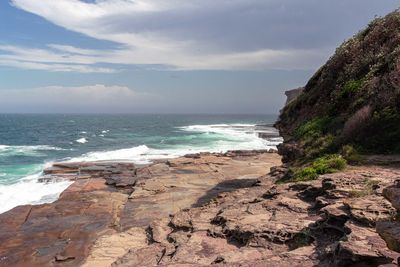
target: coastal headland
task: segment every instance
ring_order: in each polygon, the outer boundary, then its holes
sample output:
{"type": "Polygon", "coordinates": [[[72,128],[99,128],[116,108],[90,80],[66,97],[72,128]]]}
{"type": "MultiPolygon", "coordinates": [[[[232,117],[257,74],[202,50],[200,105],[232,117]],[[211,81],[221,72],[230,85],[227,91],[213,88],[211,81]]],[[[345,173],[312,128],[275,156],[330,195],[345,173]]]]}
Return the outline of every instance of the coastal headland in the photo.
{"type": "Polygon", "coordinates": [[[202,153],[166,160],[157,160],[146,166],[137,166],[132,163],[113,161],[55,163],[43,172],[42,183],[61,179],[74,181],[55,202],[49,204],[20,206],[0,215],[0,266],[276,266],[338,266],[399,267],[400,247],[400,74],[400,14],[398,10],[382,18],[377,18],[365,29],[339,47],[334,55],[316,73],[303,88],[287,92],[288,100],[275,125],[284,140],[278,147],[279,154],[272,150],[232,151],[225,153],[202,153]]]}

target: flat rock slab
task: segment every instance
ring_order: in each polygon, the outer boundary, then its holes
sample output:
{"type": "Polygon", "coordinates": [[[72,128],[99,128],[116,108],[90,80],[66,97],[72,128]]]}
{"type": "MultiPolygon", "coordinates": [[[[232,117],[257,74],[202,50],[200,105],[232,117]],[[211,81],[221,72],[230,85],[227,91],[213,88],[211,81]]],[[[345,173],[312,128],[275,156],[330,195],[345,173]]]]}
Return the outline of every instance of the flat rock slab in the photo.
{"type": "Polygon", "coordinates": [[[111,190],[106,186],[104,179],[93,179],[74,183],[60,196],[59,200],[51,204],[18,207],[0,215],[0,253],[1,257],[0,264],[4,266],[50,266],[62,261],[65,266],[74,266],[78,263],[83,261],[89,251],[91,244],[99,237],[101,233],[108,230],[117,222],[118,214],[128,198],[126,194],[111,190]]]}
{"type": "MultiPolygon", "coordinates": [[[[156,247],[147,247],[148,243],[146,230],[151,222],[168,219],[170,215],[183,209],[206,203],[220,193],[227,192],[243,187],[254,185],[259,177],[265,175],[271,167],[280,163],[280,158],[277,154],[260,151],[223,154],[203,154],[164,161],[160,161],[148,166],[138,167],[126,162],[57,163],[45,171],[44,182],[62,178],[76,181],[68,189],[63,192],[58,200],[51,204],[20,206],[0,215],[0,266],[79,266],[84,264],[88,266],[108,266],[128,252],[131,247],[146,249],[155,253],[164,253],[156,247]]],[[[158,235],[163,235],[161,229],[158,235]]],[[[154,258],[148,260],[154,263],[154,258]]]]}
{"type": "Polygon", "coordinates": [[[52,204],[33,206],[21,206],[0,215],[0,266],[156,266],[323,266],[392,266],[399,256],[399,225],[394,219],[397,207],[400,170],[389,166],[370,166],[350,167],[342,172],[321,176],[318,180],[301,183],[276,183],[275,176],[266,174],[271,167],[280,163],[279,155],[262,151],[250,152],[232,152],[221,154],[203,153],[170,160],[158,161],[151,165],[138,167],[128,163],[106,162],[57,164],[57,171],[46,175],[46,179],[53,177],[68,177],[85,173],[82,179],[77,180],[52,204]],[[59,172],[65,167],[66,173],[59,172]]]}

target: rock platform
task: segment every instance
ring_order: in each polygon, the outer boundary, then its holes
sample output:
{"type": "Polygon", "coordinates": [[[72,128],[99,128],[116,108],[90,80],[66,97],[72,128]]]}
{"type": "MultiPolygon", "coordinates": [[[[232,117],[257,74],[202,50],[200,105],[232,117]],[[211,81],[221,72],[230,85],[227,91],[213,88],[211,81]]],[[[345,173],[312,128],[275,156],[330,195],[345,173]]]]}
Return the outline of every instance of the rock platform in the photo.
{"type": "Polygon", "coordinates": [[[57,163],[45,171],[43,182],[60,179],[69,179],[75,181],[54,203],[34,206],[29,205],[17,207],[0,215],[0,266],[203,266],[387,266],[397,266],[397,260],[400,255],[400,229],[398,211],[400,207],[400,168],[396,165],[379,166],[375,165],[351,166],[342,172],[320,176],[319,180],[297,183],[282,183],[281,178],[285,172],[285,167],[272,167],[281,164],[279,155],[265,151],[235,151],[222,154],[201,153],[170,160],[158,161],[148,166],[138,166],[125,162],[57,163]]]}

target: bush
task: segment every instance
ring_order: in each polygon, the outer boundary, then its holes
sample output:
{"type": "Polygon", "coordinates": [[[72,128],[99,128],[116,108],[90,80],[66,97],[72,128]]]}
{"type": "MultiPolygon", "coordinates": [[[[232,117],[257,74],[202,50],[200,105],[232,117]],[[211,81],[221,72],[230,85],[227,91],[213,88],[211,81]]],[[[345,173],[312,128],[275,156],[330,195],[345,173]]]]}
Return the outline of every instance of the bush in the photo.
{"type": "Polygon", "coordinates": [[[351,164],[358,164],[362,162],[363,160],[363,158],[362,157],[354,147],[350,145],[346,145],[342,147],[341,154],[345,160],[351,164]]]}
{"type": "Polygon", "coordinates": [[[353,94],[357,93],[364,84],[365,82],[364,78],[359,80],[350,80],[345,83],[341,91],[340,92],[340,97],[346,97],[353,94]]]}
{"type": "Polygon", "coordinates": [[[325,154],[332,150],[334,148],[336,139],[333,135],[329,134],[328,134],[315,139],[310,139],[306,140],[305,145],[306,145],[305,152],[305,156],[309,159],[317,157],[321,155],[321,154],[325,154]]]}
{"type": "Polygon", "coordinates": [[[342,137],[346,140],[350,139],[352,138],[362,130],[367,124],[368,120],[370,120],[371,116],[372,110],[371,106],[367,105],[369,106],[365,106],[357,111],[353,116],[351,116],[345,124],[343,130],[342,137]]]}
{"type": "Polygon", "coordinates": [[[336,172],[345,168],[347,164],[346,160],[340,155],[336,154],[332,154],[334,155],[329,155],[318,159],[314,161],[312,165],[316,170],[318,174],[323,174],[336,172]]]}
{"type": "Polygon", "coordinates": [[[313,167],[305,167],[295,172],[292,180],[290,180],[294,182],[305,181],[314,180],[318,178],[318,175],[316,171],[313,167]]]}
{"type": "Polygon", "coordinates": [[[302,125],[297,129],[295,134],[298,138],[307,137],[317,137],[321,136],[324,131],[330,123],[331,119],[330,117],[323,117],[319,118],[315,118],[309,121],[302,125]]]}
{"type": "Polygon", "coordinates": [[[336,172],[344,169],[347,165],[347,161],[340,155],[336,154],[331,154],[333,155],[328,155],[317,159],[309,166],[301,168],[294,172],[293,178],[291,181],[295,182],[302,181],[306,181],[313,180],[317,179],[319,175],[336,172]]]}

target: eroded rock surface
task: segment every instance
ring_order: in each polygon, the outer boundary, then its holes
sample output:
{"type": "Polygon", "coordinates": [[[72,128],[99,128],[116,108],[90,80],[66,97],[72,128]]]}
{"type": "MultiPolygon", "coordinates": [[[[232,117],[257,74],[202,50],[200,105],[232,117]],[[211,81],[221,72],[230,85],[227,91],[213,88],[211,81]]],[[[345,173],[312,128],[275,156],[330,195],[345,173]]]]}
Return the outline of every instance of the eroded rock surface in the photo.
{"type": "MultiPolygon", "coordinates": [[[[279,163],[280,159],[277,154],[266,151],[240,151],[223,154],[204,153],[165,161],[160,161],[148,166],[139,167],[126,162],[57,163],[45,171],[41,181],[46,182],[52,180],[67,179],[75,181],[54,203],[34,206],[20,206],[0,215],[0,266],[78,266],[84,264],[88,266],[109,266],[131,249],[143,248],[149,250],[148,231],[149,226],[158,221],[163,222],[171,215],[183,209],[202,205],[220,193],[232,191],[239,188],[253,186],[259,177],[266,174],[271,167],[279,163]]],[[[161,240],[164,231],[153,232],[155,240],[161,240]]]]}
{"type": "Polygon", "coordinates": [[[399,225],[397,221],[398,181],[400,170],[395,167],[370,166],[350,167],[343,172],[321,176],[318,180],[301,183],[281,183],[278,178],[285,174],[285,166],[272,168],[271,174],[265,172],[281,161],[278,155],[264,151],[246,152],[219,154],[203,153],[155,163],[149,166],[138,167],[128,163],[105,162],[73,164],[57,164],[46,172],[46,179],[65,177],[76,181],[52,204],[18,207],[0,216],[0,266],[11,266],[235,266],[394,266],[399,256],[399,225]]]}
{"type": "Polygon", "coordinates": [[[256,186],[241,188],[234,191],[221,193],[208,204],[179,211],[165,221],[149,225],[149,246],[131,250],[114,262],[113,266],[208,266],[334,266],[389,266],[397,263],[398,253],[389,249],[384,240],[375,230],[375,224],[392,218],[395,214],[395,210],[382,194],[382,189],[395,183],[400,172],[396,169],[369,166],[367,167],[352,167],[344,172],[322,176],[319,180],[305,183],[289,184],[279,184],[269,175],[260,178],[256,186]]]}

